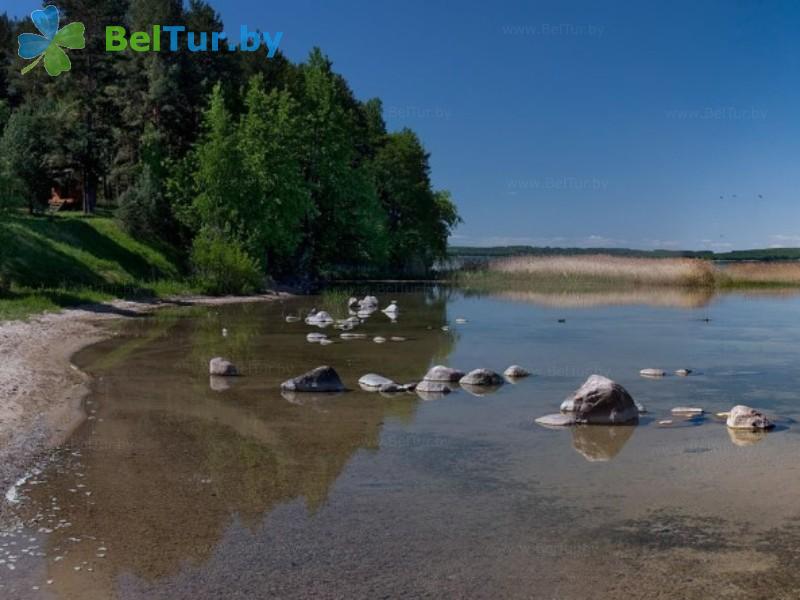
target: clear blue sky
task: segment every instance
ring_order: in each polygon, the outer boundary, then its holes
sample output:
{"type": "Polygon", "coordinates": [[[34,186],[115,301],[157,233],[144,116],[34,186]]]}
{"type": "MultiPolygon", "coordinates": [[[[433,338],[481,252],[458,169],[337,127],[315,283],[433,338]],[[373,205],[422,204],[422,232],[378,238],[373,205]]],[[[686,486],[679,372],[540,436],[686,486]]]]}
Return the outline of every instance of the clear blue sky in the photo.
{"type": "MultiPolygon", "coordinates": [[[[263,30],[284,32],[282,48],[291,59],[301,60],[313,45],[321,46],[361,98],[382,97],[390,128],[413,127],[431,150],[434,184],[452,191],[465,221],[451,241],[456,244],[617,245],[644,247],[725,249],[800,244],[800,1],[759,0],[567,1],[563,0],[431,1],[356,0],[341,2],[298,0],[279,2],[218,0],[214,3],[231,31],[243,23],[263,30]]],[[[33,0],[0,0],[0,10],[21,16],[41,4],[33,0]]]]}

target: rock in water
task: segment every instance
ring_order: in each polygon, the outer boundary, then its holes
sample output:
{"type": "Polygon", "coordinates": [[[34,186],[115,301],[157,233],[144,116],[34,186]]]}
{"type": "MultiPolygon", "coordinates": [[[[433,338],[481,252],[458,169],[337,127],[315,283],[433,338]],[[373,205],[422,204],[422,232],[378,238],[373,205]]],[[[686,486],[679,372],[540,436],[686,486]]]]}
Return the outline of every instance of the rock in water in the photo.
{"type": "Polygon", "coordinates": [[[738,405],[732,408],[728,416],[726,424],[731,429],[754,430],[765,430],[774,427],[774,424],[761,412],[748,406],[738,405]]]}
{"type": "Polygon", "coordinates": [[[451,393],[451,388],[446,383],[442,382],[427,381],[423,380],[416,387],[415,391],[420,398],[427,401],[434,400],[441,398],[445,395],[451,393]]]}
{"type": "Polygon", "coordinates": [[[377,309],[379,302],[376,296],[365,296],[362,300],[358,302],[359,307],[366,310],[371,309],[377,309]]]}
{"type": "Polygon", "coordinates": [[[660,378],[665,376],[666,372],[660,369],[647,368],[649,369],[642,369],[639,374],[643,377],[652,378],[660,378]]]}
{"type": "Polygon", "coordinates": [[[306,323],[312,325],[327,325],[333,323],[334,319],[325,311],[319,311],[308,316],[305,320],[306,323]]]}
{"type": "Polygon", "coordinates": [[[675,371],[675,375],[682,377],[687,377],[692,373],[692,369],[679,369],[675,371]]]}
{"type": "Polygon", "coordinates": [[[396,302],[396,301],[393,300],[382,312],[386,313],[387,314],[396,314],[399,312],[399,308],[396,302]]]}
{"type": "Polygon", "coordinates": [[[282,391],[305,392],[342,392],[346,390],[338,374],[332,367],[326,366],[321,366],[304,374],[284,382],[281,386],[282,391]]]}
{"type": "Polygon", "coordinates": [[[424,381],[433,382],[458,382],[461,378],[465,376],[465,373],[456,369],[440,365],[437,365],[429,370],[424,377],[424,381]]]}
{"type": "Polygon", "coordinates": [[[220,357],[212,358],[209,364],[209,372],[211,376],[220,376],[227,377],[239,375],[237,368],[230,362],[220,357]]]}
{"type": "Polygon", "coordinates": [[[382,386],[377,390],[382,393],[387,394],[406,392],[414,392],[418,384],[414,383],[403,384],[391,383],[391,384],[382,386]]]}
{"type": "Polygon", "coordinates": [[[446,384],[446,382],[424,380],[416,386],[416,391],[428,393],[438,393],[447,394],[452,391],[451,387],[446,384]]]}
{"type": "Polygon", "coordinates": [[[505,382],[499,374],[487,369],[476,369],[463,376],[458,382],[463,385],[480,386],[500,386],[505,382]]]}
{"type": "Polygon", "coordinates": [[[512,365],[505,370],[504,373],[505,376],[512,379],[517,379],[527,377],[530,375],[530,372],[518,365],[512,365]]]}
{"type": "Polygon", "coordinates": [[[358,382],[360,387],[366,391],[379,391],[383,386],[396,385],[392,380],[378,374],[370,373],[361,377],[358,382]]]}
{"type": "Polygon", "coordinates": [[[602,424],[606,425],[637,424],[639,417],[639,412],[633,399],[624,387],[601,375],[592,375],[587,380],[572,396],[564,401],[561,406],[561,412],[570,414],[578,424],[602,424]]]}

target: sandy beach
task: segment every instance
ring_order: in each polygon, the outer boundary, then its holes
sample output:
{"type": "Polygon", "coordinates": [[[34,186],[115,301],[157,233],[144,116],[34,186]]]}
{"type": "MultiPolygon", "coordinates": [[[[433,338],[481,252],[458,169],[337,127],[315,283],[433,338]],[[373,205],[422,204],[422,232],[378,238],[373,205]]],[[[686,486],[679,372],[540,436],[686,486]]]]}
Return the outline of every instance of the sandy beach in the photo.
{"type": "Polygon", "coordinates": [[[34,316],[26,321],[0,322],[0,459],[0,481],[5,491],[47,450],[64,441],[86,417],[81,402],[88,391],[89,377],[72,364],[71,357],[79,350],[113,335],[109,324],[115,320],[135,318],[166,307],[273,301],[289,295],[277,293],[246,297],[188,297],[149,302],[116,301],[34,316]]]}

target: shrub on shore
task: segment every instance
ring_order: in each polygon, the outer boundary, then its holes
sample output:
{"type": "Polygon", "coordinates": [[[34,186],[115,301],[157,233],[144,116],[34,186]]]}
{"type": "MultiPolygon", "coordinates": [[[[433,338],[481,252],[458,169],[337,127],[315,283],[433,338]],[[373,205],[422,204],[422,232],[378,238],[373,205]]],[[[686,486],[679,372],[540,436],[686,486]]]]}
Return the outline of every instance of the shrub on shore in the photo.
{"type": "Polygon", "coordinates": [[[249,294],[260,290],[263,286],[263,279],[258,262],[247,254],[240,244],[208,230],[204,230],[198,235],[193,244],[191,258],[192,264],[198,287],[205,293],[214,295],[237,294],[249,294]]]}

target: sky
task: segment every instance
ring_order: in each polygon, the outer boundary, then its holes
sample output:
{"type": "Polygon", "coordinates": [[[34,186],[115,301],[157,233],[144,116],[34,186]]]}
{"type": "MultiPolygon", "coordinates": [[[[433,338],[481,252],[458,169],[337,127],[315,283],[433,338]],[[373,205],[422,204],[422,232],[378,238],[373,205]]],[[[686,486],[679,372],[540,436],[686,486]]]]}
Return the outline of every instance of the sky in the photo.
{"type": "MultiPolygon", "coordinates": [[[[457,3],[441,0],[257,1],[211,0],[232,32],[241,24],[271,32],[283,31],[282,52],[300,62],[313,46],[320,46],[361,99],[382,98],[389,129],[411,128],[418,132],[430,153],[434,186],[451,191],[464,220],[450,240],[455,245],[619,246],[645,248],[725,250],[800,245],[800,3],[793,0],[622,0],[610,2],[554,0],[463,0],[457,3]]],[[[0,0],[0,12],[21,16],[42,5],[40,1],[0,0]]]]}

